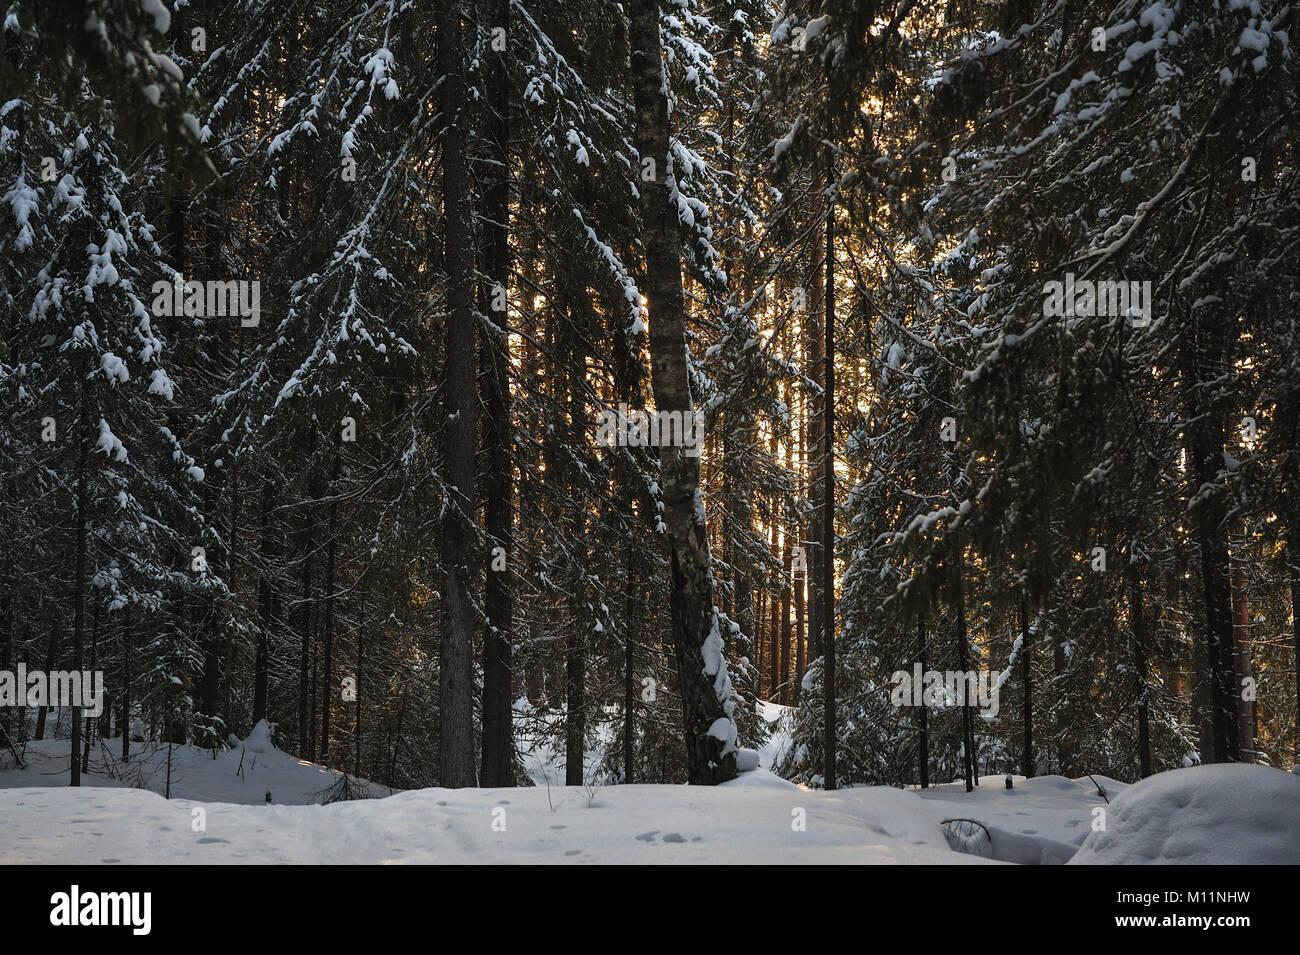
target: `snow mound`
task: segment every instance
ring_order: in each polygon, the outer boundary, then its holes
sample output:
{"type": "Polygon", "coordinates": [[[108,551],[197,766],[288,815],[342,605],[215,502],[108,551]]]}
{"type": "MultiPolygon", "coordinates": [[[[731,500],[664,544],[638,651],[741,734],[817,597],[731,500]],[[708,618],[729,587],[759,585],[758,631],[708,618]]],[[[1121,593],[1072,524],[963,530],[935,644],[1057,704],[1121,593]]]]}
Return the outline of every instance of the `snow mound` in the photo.
{"type": "Polygon", "coordinates": [[[262,718],[253,728],[243,743],[244,748],[250,752],[262,754],[274,752],[276,748],[272,745],[272,733],[266,720],[262,718]]]}
{"type": "Polygon", "coordinates": [[[1135,784],[1117,796],[1107,811],[1106,831],[1091,831],[1069,864],[1300,864],[1300,777],[1263,766],[1240,764],[1213,764],[1163,772],[1135,784]]]}
{"type": "Polygon", "coordinates": [[[742,747],[737,750],[737,772],[750,772],[757,769],[760,764],[760,754],[758,750],[745,748],[742,747]]]}

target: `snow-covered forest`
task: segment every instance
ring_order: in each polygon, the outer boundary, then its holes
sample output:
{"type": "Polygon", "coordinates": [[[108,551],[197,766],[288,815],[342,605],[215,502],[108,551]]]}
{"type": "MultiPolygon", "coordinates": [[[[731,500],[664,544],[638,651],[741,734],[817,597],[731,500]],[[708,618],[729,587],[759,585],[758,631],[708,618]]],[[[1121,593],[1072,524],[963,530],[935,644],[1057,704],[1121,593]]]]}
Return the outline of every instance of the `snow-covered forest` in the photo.
{"type": "Polygon", "coordinates": [[[261,861],[597,861],[832,862],[1300,862],[1300,475],[1300,65],[1290,43],[1300,5],[1270,0],[5,0],[0,45],[0,862],[234,861],[257,838],[261,861]],[[101,812],[135,820],[101,845],[52,821],[101,812]],[[202,807],[208,827],[171,850],[139,837],[202,807]],[[57,700],[55,673],[82,674],[99,696],[57,700]],[[609,812],[573,843],[547,831],[560,814],[574,830],[602,803],[609,812]],[[392,839],[330,842],[351,826],[392,839]],[[1186,806],[1177,850],[1161,827],[1186,806]]]}

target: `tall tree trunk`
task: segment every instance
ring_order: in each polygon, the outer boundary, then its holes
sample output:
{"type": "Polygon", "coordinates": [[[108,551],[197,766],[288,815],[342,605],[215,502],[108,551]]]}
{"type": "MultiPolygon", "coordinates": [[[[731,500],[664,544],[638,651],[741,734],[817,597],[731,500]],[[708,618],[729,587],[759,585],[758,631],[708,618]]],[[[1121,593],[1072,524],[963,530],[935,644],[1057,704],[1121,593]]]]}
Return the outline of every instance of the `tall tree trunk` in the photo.
{"type": "Polygon", "coordinates": [[[269,636],[273,625],[273,599],[271,577],[273,561],[275,557],[275,542],[270,525],[272,485],[270,480],[266,480],[263,486],[261,505],[260,534],[261,539],[260,552],[262,567],[259,577],[259,627],[256,642],[254,673],[254,690],[252,720],[254,724],[267,717],[269,654],[269,636]]]}
{"type": "Polygon", "coordinates": [[[1182,388],[1188,435],[1189,511],[1200,562],[1205,624],[1203,644],[1209,712],[1210,743],[1207,762],[1236,762],[1240,756],[1236,727],[1237,704],[1230,587],[1230,564],[1227,537],[1227,490],[1219,476],[1223,468],[1226,439],[1225,417],[1216,406],[1210,389],[1225,367],[1231,367],[1228,326],[1201,309],[1188,318],[1190,339],[1186,357],[1187,368],[1182,388]]]}
{"type": "MultiPolygon", "coordinates": [[[[13,561],[8,547],[1,559],[4,571],[0,573],[0,671],[16,672],[15,646],[17,642],[14,609],[15,602],[14,597],[15,589],[13,561]]],[[[0,709],[0,735],[11,741],[17,738],[17,725],[24,719],[21,707],[16,710],[17,722],[11,721],[9,707],[0,709]]],[[[16,687],[19,703],[25,698],[25,687],[16,687]]],[[[4,487],[5,493],[12,494],[12,482],[6,481],[4,487]]]]}
{"type": "MultiPolygon", "coordinates": [[[[1206,630],[1204,643],[1211,733],[1210,762],[1235,762],[1239,756],[1236,727],[1235,667],[1233,650],[1228,548],[1225,531],[1213,513],[1216,509],[1205,503],[1199,510],[1194,534],[1200,558],[1206,630]]],[[[1199,488],[1214,481],[1222,462],[1222,443],[1216,453],[1212,443],[1198,446],[1195,456],[1198,462],[1199,488]]]]}
{"type": "MultiPolygon", "coordinates": [[[[579,495],[577,501],[568,507],[565,522],[568,537],[574,549],[574,566],[576,574],[572,584],[568,618],[565,625],[566,785],[579,786],[585,784],[585,755],[587,720],[587,702],[585,681],[587,662],[587,631],[590,605],[587,600],[585,567],[587,563],[586,528],[587,517],[585,499],[579,495]]],[[[577,328],[571,330],[566,366],[569,413],[569,447],[579,447],[585,436],[586,404],[583,396],[587,363],[577,328]]],[[[575,487],[580,478],[578,466],[566,463],[563,471],[569,478],[568,484],[575,487]]]]}
{"type": "MultiPolygon", "coordinates": [[[[777,659],[777,633],[779,596],[777,592],[769,592],[765,589],[763,593],[762,609],[759,634],[760,644],[764,649],[762,666],[759,674],[765,671],[768,678],[768,699],[773,702],[779,702],[778,694],[779,678],[777,659]]],[[[776,521],[769,522],[767,541],[767,555],[777,553],[777,536],[776,521]]],[[[775,513],[770,508],[768,514],[775,513]]],[[[767,565],[766,558],[763,565],[767,565]]],[[[765,571],[764,578],[768,577],[765,571]]]]}
{"type": "MultiPolygon", "coordinates": [[[[634,782],[635,731],[635,706],[636,700],[634,622],[636,618],[636,605],[634,571],[635,540],[629,529],[625,555],[624,602],[625,606],[624,661],[623,782],[629,784],[634,782]]],[[[629,524],[631,524],[631,510],[629,501],[629,524]]]]}
{"type": "Polygon", "coordinates": [[[442,77],[441,109],[444,124],[442,136],[444,260],[447,277],[444,383],[443,476],[448,498],[443,511],[441,555],[444,575],[441,596],[439,747],[440,759],[439,785],[450,789],[475,785],[472,642],[476,619],[470,569],[475,491],[477,393],[475,386],[476,364],[470,189],[465,143],[471,136],[465,101],[465,50],[461,0],[448,0],[440,5],[438,20],[438,70],[442,77]]]}
{"type": "MultiPolygon", "coordinates": [[[[1057,774],[1069,776],[1076,771],[1076,754],[1077,748],[1072,727],[1064,721],[1059,709],[1055,713],[1057,764],[1056,768],[1057,774]]],[[[1068,665],[1064,646],[1065,636],[1052,633],[1052,644],[1053,677],[1050,686],[1064,686],[1068,665]]]]}
{"type": "Polygon", "coordinates": [[[320,762],[326,766],[330,765],[332,699],[336,689],[333,679],[332,658],[335,623],[334,605],[337,534],[337,487],[340,470],[340,453],[336,443],[333,456],[332,473],[328,492],[331,498],[329,515],[325,583],[325,609],[323,657],[320,684],[321,713],[320,718],[320,762]]]}
{"type": "Polygon", "coordinates": [[[1140,580],[1135,570],[1130,576],[1130,607],[1133,629],[1133,658],[1136,683],[1138,734],[1138,746],[1140,778],[1146,778],[1152,774],[1152,763],[1150,743],[1148,702],[1149,696],[1149,650],[1140,580]]]}
{"type": "MultiPolygon", "coordinates": [[[[795,563],[793,574],[793,582],[795,617],[795,650],[796,654],[791,703],[798,704],[802,686],[802,682],[807,666],[807,657],[806,653],[807,639],[805,623],[805,582],[807,575],[806,545],[800,545],[805,548],[801,561],[795,563]]],[[[795,526],[801,529],[804,526],[800,523],[795,526]]]]}
{"type": "MultiPolygon", "coordinates": [[[[91,639],[91,655],[89,672],[94,673],[98,665],[97,657],[100,616],[100,606],[96,602],[92,614],[91,639]]],[[[85,773],[89,772],[89,754],[92,737],[93,717],[87,716],[84,721],[83,728],[84,732],[81,756],[81,771],[85,773]]],[[[72,756],[76,757],[75,748],[72,756]]]]}
{"type": "Polygon", "coordinates": [[[1244,687],[1252,675],[1253,651],[1250,635],[1250,623],[1243,571],[1238,564],[1232,564],[1230,571],[1230,595],[1233,624],[1234,665],[1236,690],[1236,730],[1240,755],[1244,759],[1253,761],[1255,749],[1255,699],[1245,699],[1244,687]]]}
{"type": "Polygon", "coordinates": [[[133,678],[131,664],[131,648],[132,622],[131,611],[128,606],[123,612],[122,663],[122,688],[120,706],[120,730],[122,739],[121,756],[123,762],[127,761],[130,756],[131,720],[131,692],[133,678]]]}
{"type": "MultiPolygon", "coordinates": [[[[80,440],[76,501],[76,524],[74,586],[73,669],[79,672],[82,668],[82,650],[84,631],[84,606],[86,586],[87,556],[86,510],[87,502],[86,485],[87,443],[84,437],[80,440]]],[[[74,705],[72,716],[70,760],[70,786],[80,786],[81,769],[79,755],[81,736],[80,707],[74,705]]]]}
{"type": "MultiPolygon", "coordinates": [[[[205,590],[199,598],[202,607],[201,626],[202,665],[198,682],[198,717],[195,721],[194,743],[214,750],[225,737],[217,731],[221,708],[220,692],[223,679],[223,648],[222,601],[213,590],[205,590]]],[[[215,576],[225,575],[228,568],[224,537],[218,530],[221,498],[225,479],[225,468],[213,468],[203,485],[203,516],[212,523],[213,536],[205,549],[207,572],[215,576]]]]}
{"type": "MultiPolygon", "coordinates": [[[[57,664],[60,622],[59,610],[56,602],[51,602],[49,633],[46,651],[46,674],[53,672],[57,664]]],[[[38,709],[34,738],[39,741],[44,739],[48,713],[52,708],[48,705],[38,709]]]]}
{"type": "Polygon", "coordinates": [[[353,775],[357,780],[361,779],[362,717],[362,702],[363,696],[361,688],[364,662],[365,630],[364,622],[357,628],[355,685],[354,706],[354,727],[353,731],[354,755],[353,775]]]}
{"type": "Polygon", "coordinates": [[[822,637],[824,709],[824,785],[829,791],[837,788],[836,686],[834,560],[835,527],[834,522],[834,409],[835,345],[834,231],[835,211],[833,190],[835,179],[832,162],[827,158],[827,209],[825,229],[825,257],[823,389],[822,464],[824,487],[822,505],[822,637]]]}
{"type": "MultiPolygon", "coordinates": [[[[483,337],[481,384],[486,415],[483,432],[486,462],[483,490],[486,530],[493,546],[503,548],[504,567],[489,554],[484,594],[486,625],[483,642],[482,786],[514,786],[512,681],[513,601],[512,577],[514,569],[512,432],[509,381],[510,368],[508,310],[495,307],[505,301],[510,275],[508,232],[510,213],[510,172],[508,151],[510,88],[505,51],[491,51],[488,81],[487,160],[484,164],[486,218],[483,296],[489,323],[483,337]]],[[[505,29],[508,37],[509,0],[492,0],[490,25],[505,29]]]]}
{"type": "Polygon", "coordinates": [[[1034,777],[1033,728],[1033,635],[1028,617],[1026,599],[1022,597],[1020,603],[1022,688],[1023,692],[1023,732],[1021,766],[1021,774],[1027,778],[1034,777]]]}
{"type": "MultiPolygon", "coordinates": [[[[954,631],[958,661],[958,668],[964,675],[970,671],[969,646],[965,617],[964,602],[962,548],[953,546],[951,553],[950,579],[951,597],[954,615],[954,631]]],[[[963,774],[967,793],[972,791],[975,779],[974,752],[974,736],[970,681],[963,678],[962,711],[963,748],[963,774]]]]}
{"type": "MultiPolygon", "coordinates": [[[[817,393],[806,394],[805,403],[804,441],[809,470],[808,493],[807,562],[809,570],[807,576],[809,660],[821,658],[822,614],[821,579],[822,560],[823,514],[821,499],[825,483],[824,470],[824,391],[819,387],[817,393]]],[[[825,349],[825,339],[823,333],[824,291],[827,284],[819,278],[824,274],[825,242],[813,241],[809,274],[812,278],[811,287],[806,294],[807,309],[800,317],[805,333],[805,377],[812,382],[822,383],[825,349]]]]}
{"type": "Polygon", "coordinates": [[[300,614],[299,705],[299,756],[310,762],[315,762],[312,727],[311,706],[311,675],[313,671],[313,662],[311,653],[313,604],[313,555],[315,544],[311,513],[305,513],[304,543],[301,576],[302,597],[300,614]]]}
{"type": "Polygon", "coordinates": [[[783,704],[790,703],[790,688],[789,684],[791,627],[790,614],[792,595],[791,576],[792,552],[791,525],[787,524],[782,532],[783,544],[781,587],[777,633],[778,640],[776,658],[776,669],[777,701],[783,704]]]}
{"type": "MultiPolygon", "coordinates": [[[[918,763],[920,787],[924,789],[929,787],[929,746],[928,709],[925,702],[924,689],[919,700],[915,700],[918,713],[918,763]]],[[[917,659],[920,664],[923,680],[927,667],[925,616],[923,611],[917,617],[917,659]]]]}
{"type": "MultiPolygon", "coordinates": [[[[689,783],[714,784],[736,776],[736,731],[722,638],[713,602],[713,581],[702,494],[699,487],[699,460],[678,447],[660,447],[663,517],[671,543],[673,639],[681,688],[689,783]]],[[[635,143],[640,158],[651,160],[651,176],[640,183],[653,390],[657,410],[682,413],[684,421],[694,414],[687,367],[685,307],[682,287],[680,222],[667,177],[671,175],[666,78],[662,62],[658,8],[655,0],[629,0],[631,64],[636,116],[635,143]]]]}
{"type": "Polygon", "coordinates": [[[1300,767],[1300,523],[1293,521],[1286,550],[1290,585],[1294,673],[1295,683],[1295,709],[1294,737],[1295,743],[1294,766],[1300,767]]]}

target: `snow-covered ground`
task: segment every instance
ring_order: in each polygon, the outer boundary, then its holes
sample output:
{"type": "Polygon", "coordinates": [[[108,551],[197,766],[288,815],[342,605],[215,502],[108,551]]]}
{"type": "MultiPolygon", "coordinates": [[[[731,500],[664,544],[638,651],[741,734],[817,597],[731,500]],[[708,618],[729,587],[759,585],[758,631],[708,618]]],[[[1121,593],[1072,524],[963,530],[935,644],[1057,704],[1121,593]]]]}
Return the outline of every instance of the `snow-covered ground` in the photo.
{"type": "Polygon", "coordinates": [[[149,755],[144,772],[123,780],[92,772],[81,790],[66,787],[67,741],[28,745],[29,768],[0,772],[0,863],[759,863],[978,864],[992,862],[1300,862],[1300,776],[1255,766],[1214,766],[1164,773],[1132,786],[1104,778],[1014,777],[1010,791],[1001,776],[985,777],[970,795],[957,783],[921,791],[862,786],[831,792],[804,789],[772,775],[768,768],[788,741],[780,728],[781,707],[764,706],[764,715],[778,730],[757,756],[761,767],[717,788],[655,785],[563,787],[563,756],[533,751],[538,786],[507,789],[429,789],[319,806],[337,774],[275,750],[263,727],[237,748],[216,756],[178,746],[173,753],[173,800],[161,797],[160,753],[149,755]]]}
{"type": "Polygon", "coordinates": [[[1073,856],[1094,825],[1106,820],[1095,811],[1108,809],[1107,801],[1129,787],[1125,784],[1102,776],[1073,780],[1054,775],[1033,777],[1012,776],[1013,788],[1008,790],[1003,775],[980,777],[978,788],[967,794],[961,781],[916,791],[931,806],[944,807],[947,819],[974,819],[981,825],[952,823],[945,827],[962,850],[1005,861],[1027,864],[1063,864],[1073,856]]]}
{"type": "Polygon", "coordinates": [[[1070,864],[1168,864],[1210,862],[1217,864],[1300,864],[1300,775],[1249,764],[1215,764],[1162,773],[1126,789],[1110,808],[1108,828],[1090,833],[1070,864]]]}
{"type": "MultiPolygon", "coordinates": [[[[274,747],[265,723],[259,723],[244,741],[226,751],[217,753],[191,746],[173,746],[171,752],[170,790],[172,797],[249,805],[271,802],[290,806],[323,802],[326,792],[340,780],[341,773],[301,760],[274,747]]],[[[120,761],[120,739],[109,745],[95,745],[90,752],[89,772],[82,774],[81,787],[118,789],[133,788],[164,794],[168,778],[168,745],[133,742],[130,761],[120,761]]],[[[0,771],[0,804],[9,801],[5,788],[68,787],[70,741],[66,739],[30,741],[26,744],[25,769],[0,771]]],[[[371,794],[387,794],[388,789],[370,784],[371,794]]]]}
{"type": "Polygon", "coordinates": [[[979,863],[982,859],[950,851],[932,809],[909,793],[890,789],[860,789],[831,794],[806,792],[759,769],[738,781],[714,788],[652,785],[612,786],[589,795],[577,787],[408,791],[385,798],[315,806],[244,806],[165,798],[143,790],[40,788],[6,792],[0,800],[0,862],[93,863],[521,863],[979,863]],[[205,828],[196,832],[199,808],[205,828]]]}

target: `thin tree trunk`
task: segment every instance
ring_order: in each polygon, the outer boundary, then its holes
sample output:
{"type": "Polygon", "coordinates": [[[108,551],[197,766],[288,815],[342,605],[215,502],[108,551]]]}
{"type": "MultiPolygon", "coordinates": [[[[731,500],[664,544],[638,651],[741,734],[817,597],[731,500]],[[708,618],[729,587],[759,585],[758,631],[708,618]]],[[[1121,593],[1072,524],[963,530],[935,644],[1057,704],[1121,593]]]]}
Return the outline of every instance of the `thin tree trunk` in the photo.
{"type": "MultiPolygon", "coordinates": [[[[919,700],[914,701],[917,705],[919,726],[918,731],[918,763],[920,786],[923,790],[929,786],[929,747],[928,708],[925,702],[924,689],[919,700]]],[[[917,657],[924,678],[927,667],[925,616],[923,612],[918,614],[917,625],[917,657]]]]}
{"type": "MultiPolygon", "coordinates": [[[[969,673],[969,644],[965,620],[961,549],[954,546],[951,556],[950,579],[951,593],[954,615],[954,631],[958,661],[958,669],[964,674],[969,673]]],[[[969,680],[963,679],[962,710],[963,750],[963,773],[967,793],[973,790],[975,776],[973,717],[970,696],[971,687],[969,680]]]]}
{"type": "MultiPolygon", "coordinates": [[[[97,651],[100,617],[100,607],[97,602],[92,612],[90,672],[94,673],[97,667],[97,651]]],[[[84,733],[81,757],[81,771],[85,773],[89,772],[89,754],[92,737],[93,717],[87,716],[84,722],[84,733]]]]}
{"type": "Polygon", "coordinates": [[[1295,743],[1294,766],[1300,767],[1300,546],[1296,542],[1300,535],[1300,526],[1294,523],[1291,530],[1292,536],[1287,548],[1287,559],[1290,582],[1293,652],[1296,709],[1295,713],[1294,734],[1295,743]]]}
{"type": "MultiPolygon", "coordinates": [[[[52,673],[57,664],[58,644],[58,636],[60,625],[59,611],[56,603],[51,603],[49,635],[47,645],[45,673],[52,673]]],[[[37,720],[34,738],[39,741],[44,739],[47,719],[47,715],[52,707],[48,705],[38,709],[37,720]]],[[[47,703],[53,702],[47,699],[47,703]]]]}
{"type": "Polygon", "coordinates": [[[131,665],[131,613],[129,607],[124,610],[123,630],[122,669],[122,690],[120,716],[120,728],[122,740],[122,761],[126,762],[130,756],[131,719],[130,721],[131,703],[132,674],[131,665]]]}
{"type": "Polygon", "coordinates": [[[1033,641],[1025,598],[1021,598],[1020,606],[1021,640],[1021,668],[1023,699],[1023,733],[1021,763],[1021,774],[1027,778],[1034,777],[1033,726],[1033,641]]]}
{"type": "Polygon", "coordinates": [[[778,614],[776,666],[777,701],[783,704],[790,703],[790,688],[789,684],[791,627],[790,614],[792,595],[791,576],[792,554],[792,541],[788,526],[782,531],[783,545],[781,591],[778,614]]]}
{"type": "Polygon", "coordinates": [[[272,491],[270,480],[266,480],[262,491],[260,532],[261,538],[260,553],[263,565],[259,580],[259,626],[256,643],[252,722],[256,724],[267,717],[269,654],[269,635],[273,625],[273,601],[271,578],[271,565],[275,555],[274,538],[270,531],[270,520],[272,491]]]}
{"type": "Polygon", "coordinates": [[[364,661],[365,630],[363,624],[358,627],[356,649],[357,653],[355,683],[353,741],[354,739],[354,757],[353,776],[359,780],[361,775],[362,711],[362,701],[363,695],[361,689],[364,661]]]}
{"type": "Polygon", "coordinates": [[[312,591],[314,536],[310,514],[305,514],[305,543],[301,577],[302,595],[300,622],[299,697],[299,756],[309,762],[315,762],[314,748],[312,744],[311,691],[311,675],[313,671],[313,662],[311,656],[313,596],[312,591]]]}
{"type": "Polygon", "coordinates": [[[836,686],[834,562],[835,527],[834,522],[834,388],[835,367],[834,208],[833,188],[835,181],[832,164],[828,158],[827,171],[828,201],[825,229],[825,263],[823,388],[822,467],[824,486],[822,505],[822,633],[824,716],[824,787],[829,790],[837,789],[836,686]]]}
{"type": "MultiPolygon", "coordinates": [[[[802,682],[807,666],[807,637],[805,623],[805,581],[807,576],[806,545],[801,567],[797,563],[793,573],[793,581],[795,616],[795,641],[796,655],[791,702],[797,706],[802,688],[802,682]]],[[[802,524],[798,524],[797,527],[802,528],[802,524]]]]}
{"type": "MultiPolygon", "coordinates": [[[[806,393],[805,408],[804,440],[809,472],[808,495],[809,510],[807,533],[807,594],[809,661],[822,657],[821,641],[823,629],[821,585],[823,522],[824,509],[820,499],[825,485],[824,464],[824,390],[819,388],[817,393],[806,393]]],[[[809,273],[812,278],[811,286],[806,293],[806,310],[801,316],[805,341],[805,377],[812,382],[822,383],[825,350],[825,338],[822,330],[823,324],[825,282],[821,279],[825,270],[825,242],[813,240],[809,273]]]]}
{"type": "MultiPolygon", "coordinates": [[[[74,586],[73,669],[79,672],[82,668],[82,650],[84,630],[84,603],[85,599],[87,554],[86,523],[86,474],[87,444],[84,438],[80,441],[76,506],[76,528],[74,586]]],[[[79,751],[81,738],[80,707],[74,705],[72,716],[70,760],[70,786],[80,786],[80,768],[79,751]]]]}
{"type": "Polygon", "coordinates": [[[1236,726],[1239,751],[1243,759],[1253,760],[1255,751],[1255,700],[1245,699],[1244,687],[1252,675],[1253,651],[1250,634],[1250,624],[1248,604],[1246,597],[1244,575],[1239,565],[1233,564],[1230,571],[1230,595],[1233,624],[1234,665],[1236,681],[1236,726]]]}
{"type": "Polygon", "coordinates": [[[1152,774],[1152,762],[1150,742],[1148,701],[1149,695],[1148,666],[1148,645],[1140,580],[1135,572],[1130,575],[1130,605],[1133,629],[1133,653],[1137,699],[1138,749],[1140,778],[1146,778],[1152,774]]]}
{"type": "Polygon", "coordinates": [[[334,604],[337,533],[337,485],[340,472],[340,453],[336,444],[333,457],[332,472],[328,493],[331,497],[328,530],[325,585],[326,589],[323,657],[320,684],[321,702],[320,725],[320,763],[326,766],[330,765],[331,722],[333,694],[336,690],[333,680],[332,657],[335,622],[334,604]]]}
{"type": "MultiPolygon", "coordinates": [[[[625,607],[624,668],[623,783],[630,784],[634,782],[635,728],[635,709],[636,695],[634,643],[633,627],[636,616],[635,588],[633,575],[635,546],[633,536],[629,531],[625,556],[625,571],[624,594],[625,607]]],[[[631,511],[629,506],[629,523],[631,519],[631,511]]]]}
{"type": "MultiPolygon", "coordinates": [[[[577,503],[569,507],[566,516],[567,536],[573,543],[577,573],[574,580],[565,629],[566,785],[582,786],[585,782],[585,755],[587,720],[586,676],[587,660],[586,630],[588,617],[584,569],[587,562],[585,502],[580,497],[577,503]]],[[[579,334],[575,328],[570,336],[566,373],[569,410],[569,447],[578,447],[583,440],[586,411],[583,390],[586,364],[579,334]]],[[[566,464],[563,473],[568,473],[571,486],[579,479],[577,468],[566,464]]]]}

